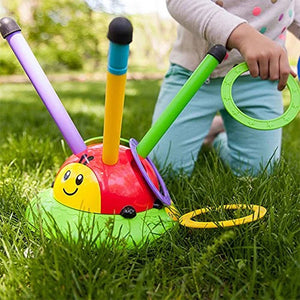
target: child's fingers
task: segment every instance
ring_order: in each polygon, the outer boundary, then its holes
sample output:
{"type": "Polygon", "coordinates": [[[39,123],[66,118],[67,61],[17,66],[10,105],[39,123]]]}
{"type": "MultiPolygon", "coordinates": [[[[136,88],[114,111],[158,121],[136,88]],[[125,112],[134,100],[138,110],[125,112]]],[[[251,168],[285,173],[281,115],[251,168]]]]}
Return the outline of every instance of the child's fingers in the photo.
{"type": "Polygon", "coordinates": [[[255,78],[259,76],[259,68],[258,61],[255,59],[253,59],[249,58],[251,59],[246,59],[246,60],[250,74],[251,76],[255,78]]]}
{"type": "Polygon", "coordinates": [[[280,72],[279,57],[275,57],[277,58],[271,59],[270,64],[270,74],[269,79],[273,81],[281,79],[280,78],[280,72]]]}
{"type": "Polygon", "coordinates": [[[290,74],[295,78],[297,77],[297,73],[292,70],[291,70],[290,74]]]}
{"type": "Polygon", "coordinates": [[[278,90],[281,91],[285,88],[289,75],[289,74],[293,73],[289,65],[289,63],[286,55],[282,56],[281,56],[279,60],[279,73],[280,75],[278,85],[278,90]]]}
{"type": "Polygon", "coordinates": [[[265,80],[269,78],[270,77],[269,72],[269,60],[266,58],[262,57],[259,61],[259,75],[261,79],[265,80]]]}

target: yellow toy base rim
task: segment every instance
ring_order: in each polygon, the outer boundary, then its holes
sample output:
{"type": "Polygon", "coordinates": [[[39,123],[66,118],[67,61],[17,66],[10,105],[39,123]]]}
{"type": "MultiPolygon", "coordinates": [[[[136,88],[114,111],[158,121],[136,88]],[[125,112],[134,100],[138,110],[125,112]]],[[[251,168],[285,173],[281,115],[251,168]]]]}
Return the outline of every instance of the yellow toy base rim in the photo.
{"type": "Polygon", "coordinates": [[[231,204],[229,205],[219,206],[214,210],[219,210],[224,209],[228,210],[243,209],[251,209],[253,212],[253,214],[240,218],[230,220],[210,222],[203,222],[193,221],[192,218],[198,215],[206,213],[214,209],[211,208],[204,208],[193,211],[186,214],[180,217],[179,222],[181,225],[192,228],[204,228],[202,229],[210,228],[231,227],[240,225],[252,222],[262,218],[266,213],[267,210],[263,207],[258,205],[236,204],[231,204]]]}

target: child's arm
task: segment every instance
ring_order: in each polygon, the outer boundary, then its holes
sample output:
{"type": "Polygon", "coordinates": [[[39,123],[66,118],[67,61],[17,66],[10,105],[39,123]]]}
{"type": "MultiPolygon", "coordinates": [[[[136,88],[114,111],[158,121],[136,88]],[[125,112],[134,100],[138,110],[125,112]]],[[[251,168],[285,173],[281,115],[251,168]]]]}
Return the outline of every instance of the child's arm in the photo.
{"type": "Polygon", "coordinates": [[[245,23],[240,25],[233,31],[229,37],[226,45],[228,49],[237,48],[242,55],[247,63],[251,75],[254,77],[260,76],[262,79],[279,80],[278,85],[278,90],[283,90],[287,82],[289,74],[296,75],[290,67],[286,50],[278,44],[260,33],[250,25],[245,23]]]}
{"type": "Polygon", "coordinates": [[[166,0],[168,10],[172,17],[181,25],[195,35],[196,38],[202,38],[208,41],[211,45],[218,44],[225,46],[230,33],[239,25],[246,22],[246,20],[234,15],[217,5],[212,0],[166,0]]]}
{"type": "MultiPolygon", "coordinates": [[[[254,77],[260,76],[262,79],[279,80],[278,89],[281,90],[285,87],[289,74],[296,75],[292,70],[289,64],[287,54],[284,48],[267,37],[260,33],[243,19],[235,15],[230,13],[210,0],[167,0],[168,9],[173,18],[197,37],[198,36],[207,40],[212,44],[222,44],[229,49],[236,48],[242,55],[249,66],[250,74],[254,77]]],[[[299,0],[297,0],[296,5],[299,11],[299,0]]]]}

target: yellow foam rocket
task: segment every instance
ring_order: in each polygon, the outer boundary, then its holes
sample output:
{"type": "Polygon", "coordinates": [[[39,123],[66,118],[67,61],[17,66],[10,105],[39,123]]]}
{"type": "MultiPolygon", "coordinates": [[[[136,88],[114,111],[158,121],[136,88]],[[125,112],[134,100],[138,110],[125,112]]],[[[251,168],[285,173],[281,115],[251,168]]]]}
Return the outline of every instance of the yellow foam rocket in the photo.
{"type": "Polygon", "coordinates": [[[129,45],[132,40],[132,35],[133,29],[131,24],[126,18],[116,18],[110,23],[107,37],[110,41],[109,46],[107,74],[106,91],[103,141],[103,150],[102,159],[104,164],[111,165],[116,164],[118,160],[122,121],[125,92],[126,77],[129,53],[129,45]]]}

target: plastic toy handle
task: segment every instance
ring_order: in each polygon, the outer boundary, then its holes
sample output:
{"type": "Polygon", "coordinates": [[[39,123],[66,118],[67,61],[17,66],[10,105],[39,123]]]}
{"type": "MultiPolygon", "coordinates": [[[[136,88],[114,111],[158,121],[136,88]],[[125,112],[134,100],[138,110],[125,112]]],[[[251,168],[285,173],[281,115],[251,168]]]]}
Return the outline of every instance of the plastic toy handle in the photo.
{"type": "Polygon", "coordinates": [[[31,50],[23,36],[20,28],[16,22],[11,18],[5,17],[0,20],[0,29],[2,36],[6,39],[10,46],[36,90],[62,134],[73,153],[78,154],[86,150],[86,146],[82,138],[60,100],[31,50]]]}
{"type": "Polygon", "coordinates": [[[104,130],[103,137],[103,147],[102,160],[104,164],[113,165],[117,163],[119,155],[119,148],[121,132],[123,110],[125,94],[126,77],[129,53],[129,45],[132,40],[133,29],[130,21],[122,17],[115,18],[110,24],[107,37],[110,41],[109,46],[106,89],[105,104],[104,130]]]}
{"type": "Polygon", "coordinates": [[[137,152],[141,157],[146,158],[158,142],[175,120],[188,103],[210,75],[217,66],[224,58],[226,54],[226,50],[224,46],[220,45],[216,45],[212,47],[203,60],[177,94],[169,104],[157,120],[146,134],[139,143],[137,147],[137,152]]]}

